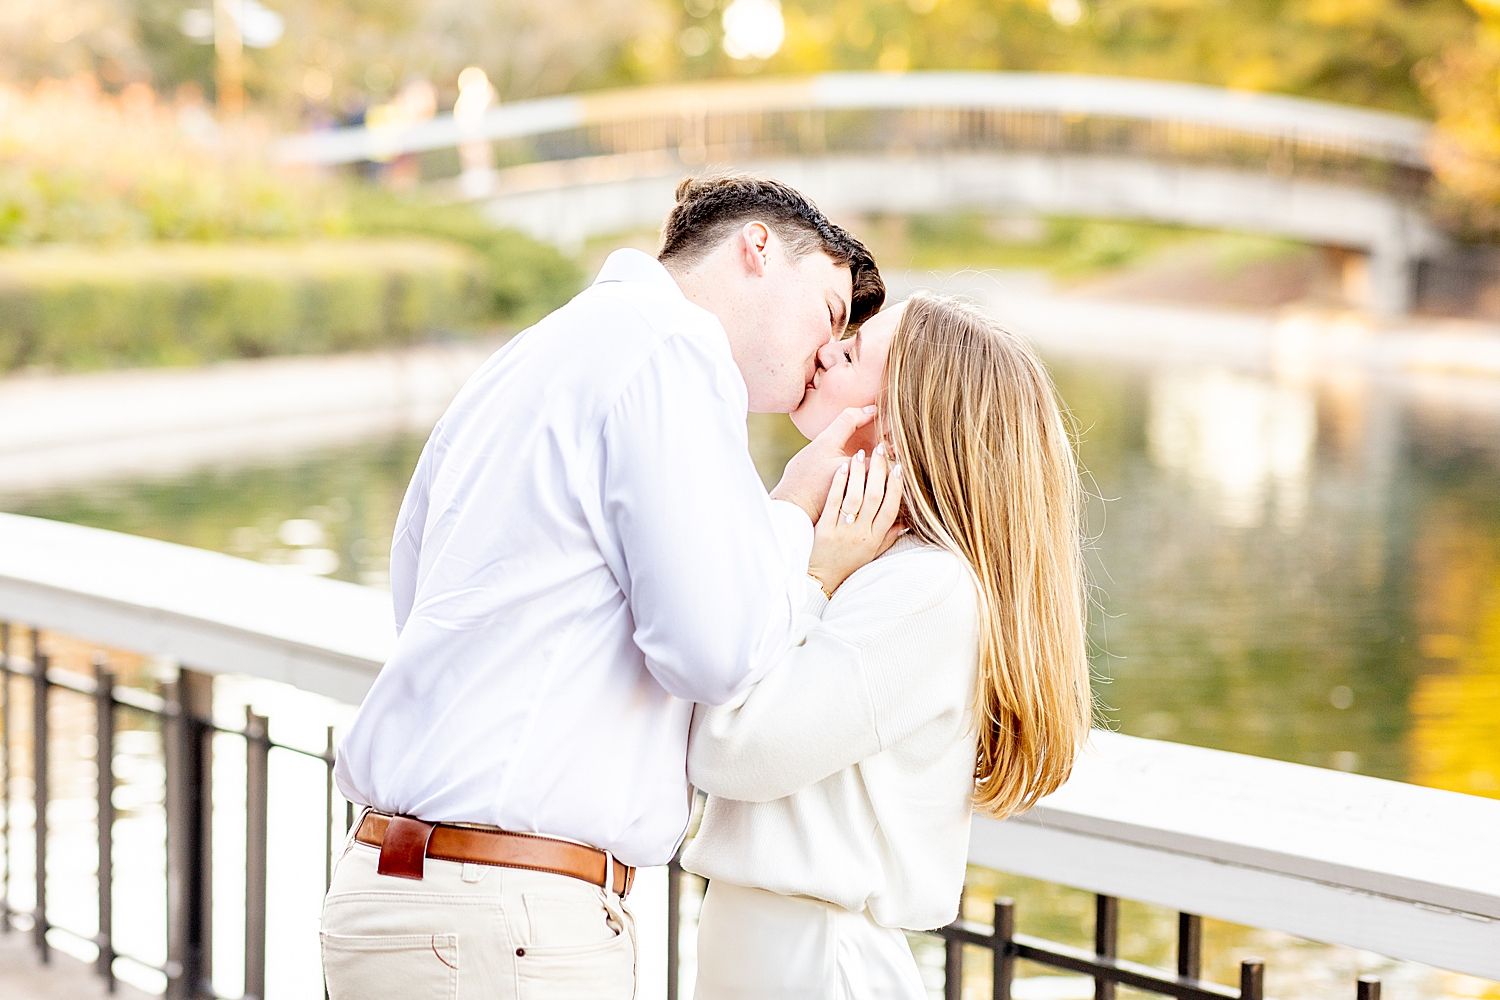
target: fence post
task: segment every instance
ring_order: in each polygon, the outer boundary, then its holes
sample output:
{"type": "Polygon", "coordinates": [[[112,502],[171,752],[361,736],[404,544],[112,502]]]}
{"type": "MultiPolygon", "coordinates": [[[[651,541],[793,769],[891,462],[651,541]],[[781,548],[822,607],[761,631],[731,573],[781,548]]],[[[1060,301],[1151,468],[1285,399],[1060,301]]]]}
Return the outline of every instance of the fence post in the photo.
{"type": "Polygon", "coordinates": [[[40,650],[39,630],[31,631],[33,673],[33,762],[35,821],[35,871],[36,899],[33,928],[34,945],[43,964],[50,963],[50,950],[46,937],[48,926],[46,914],[46,871],[48,832],[47,811],[49,798],[48,721],[49,685],[47,677],[49,658],[40,650]]]}
{"type": "Polygon", "coordinates": [[[1009,898],[996,899],[994,906],[993,933],[994,940],[991,946],[993,955],[992,988],[992,1000],[1011,1000],[1011,989],[1014,976],[1015,958],[1012,945],[1015,929],[1014,901],[1009,898]]]}
{"type": "Polygon", "coordinates": [[[266,963],[266,922],[269,740],[267,718],[256,714],[247,706],[245,731],[247,760],[246,898],[244,1000],[260,1000],[264,995],[266,963]]]}
{"type": "MultiPolygon", "coordinates": [[[[963,961],[963,942],[957,938],[945,938],[944,1000],[962,1000],[963,961]]],[[[961,904],[957,922],[964,918],[961,904]]]]}
{"type": "Polygon", "coordinates": [[[327,739],[324,756],[326,769],[325,802],[325,895],[331,887],[334,842],[333,829],[335,749],[334,726],[327,726],[327,739]]]}
{"type": "MultiPolygon", "coordinates": [[[[1116,958],[1117,952],[1119,910],[1117,898],[1101,894],[1096,896],[1095,950],[1097,957],[1111,959],[1116,958]]],[[[1095,975],[1095,1000],[1116,1000],[1116,984],[1114,980],[1095,975]]]]}
{"type": "Polygon", "coordinates": [[[1179,913],[1177,959],[1177,973],[1180,978],[1199,980],[1201,976],[1202,916],[1187,913],[1179,913]]]}
{"type": "Polygon", "coordinates": [[[94,661],[95,690],[98,841],[98,946],[97,973],[105,979],[108,992],[115,993],[116,987],[113,966],[114,952],[112,942],[112,833],[115,816],[112,798],[114,788],[113,759],[115,729],[114,714],[114,693],[115,675],[108,667],[104,654],[96,653],[94,661]]]}
{"type": "Polygon", "coordinates": [[[1264,994],[1264,963],[1259,959],[1247,959],[1241,962],[1240,977],[1240,1000],[1263,1000],[1264,994]]]}
{"type": "Polygon", "coordinates": [[[680,953],[680,924],[682,869],[680,863],[680,848],[669,863],[667,875],[667,967],[666,1000],[678,1000],[679,995],[680,953]]]}
{"type": "Polygon", "coordinates": [[[166,1000],[194,1000],[206,991],[211,974],[211,804],[211,731],[206,724],[212,717],[212,677],[185,669],[164,690],[167,712],[162,729],[166,770],[167,858],[167,977],[166,1000]]]}
{"type": "Polygon", "coordinates": [[[0,836],[4,841],[3,876],[0,888],[0,934],[8,934],[11,930],[9,893],[11,880],[11,736],[11,666],[10,661],[11,639],[11,626],[9,622],[0,622],[0,727],[3,731],[3,741],[0,745],[0,781],[3,785],[3,815],[0,819],[0,836]]]}

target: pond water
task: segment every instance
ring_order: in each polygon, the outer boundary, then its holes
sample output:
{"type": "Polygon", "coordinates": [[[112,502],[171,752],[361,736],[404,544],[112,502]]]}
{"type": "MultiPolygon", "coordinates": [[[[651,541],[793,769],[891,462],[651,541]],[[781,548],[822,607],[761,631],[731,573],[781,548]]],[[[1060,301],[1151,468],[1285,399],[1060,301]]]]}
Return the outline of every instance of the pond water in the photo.
{"type": "MultiPolygon", "coordinates": [[[[1208,363],[1131,364],[1055,356],[1053,373],[1076,422],[1090,485],[1096,689],[1110,724],[1120,731],[1500,797],[1500,385],[1443,386],[1352,377],[1296,382],[1208,363]]],[[[385,586],[391,526],[423,440],[405,437],[292,457],[276,465],[209,469],[167,481],[123,482],[42,494],[0,496],[0,509],[152,536],[378,586],[385,586]]],[[[1381,971],[1392,996],[1500,996],[1491,986],[1409,965],[1210,922],[1210,970],[1223,981],[1234,982],[1234,961],[1253,950],[1269,954],[1268,991],[1284,998],[1352,996],[1355,971],[1381,971]]],[[[988,900],[1001,891],[1019,897],[1021,930],[1085,943],[1091,912],[1084,894],[976,872],[968,901],[975,919],[987,920],[988,900]]],[[[1140,906],[1126,911],[1126,957],[1169,962],[1174,919],[1140,906]]],[[[801,440],[782,417],[753,417],[750,434],[758,465],[769,482],[801,440]]],[[[267,691],[249,683],[227,691],[229,717],[267,691]]],[[[1072,996],[1081,987],[1063,979],[1031,987],[1038,996],[1072,996]]],[[[925,964],[940,966],[941,955],[921,945],[925,964]]],[[[303,741],[322,748],[311,728],[303,741]]],[[[329,722],[344,713],[325,705],[329,722]]]]}

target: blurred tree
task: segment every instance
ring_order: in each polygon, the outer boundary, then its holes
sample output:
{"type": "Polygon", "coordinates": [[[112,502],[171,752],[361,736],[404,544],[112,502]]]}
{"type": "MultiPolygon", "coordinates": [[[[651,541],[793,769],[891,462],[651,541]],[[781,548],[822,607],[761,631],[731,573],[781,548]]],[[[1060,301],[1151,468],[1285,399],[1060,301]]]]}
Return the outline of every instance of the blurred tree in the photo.
{"type": "MultiPolygon", "coordinates": [[[[246,86],[253,100],[284,119],[298,119],[306,113],[359,121],[366,107],[387,101],[410,79],[429,79],[438,89],[442,105],[452,104],[459,72],[470,64],[483,68],[505,100],[628,82],[634,78],[623,69],[622,51],[637,35],[666,18],[656,0],[312,0],[302,3],[269,0],[286,19],[286,36],[272,47],[246,53],[246,86]]],[[[171,35],[183,12],[203,0],[139,0],[141,33],[159,88],[169,89],[188,79],[209,86],[211,49],[171,35]]]]}
{"type": "Polygon", "coordinates": [[[1435,110],[1439,129],[1431,154],[1434,170],[1444,183],[1444,209],[1454,225],[1472,235],[1500,232],[1500,4],[1491,0],[1469,0],[1480,17],[1469,35],[1418,67],[1418,77],[1435,110]]]}
{"type": "MultiPolygon", "coordinates": [[[[286,34],[272,46],[246,52],[246,84],[252,103],[286,128],[308,120],[360,122],[367,107],[387,102],[410,79],[434,83],[440,107],[452,106],[457,75],[468,64],[482,67],[504,100],[633,83],[766,73],[804,73],[831,70],[969,69],[1077,71],[1182,80],[1307,96],[1439,118],[1442,131],[1434,157],[1458,217],[1486,230],[1500,230],[1500,0],[1034,0],[780,0],[786,39],[771,58],[732,58],[724,51],[723,16],[732,0],[303,0],[265,0],[286,19],[286,34]],[[1470,216],[1467,205],[1497,206],[1470,216]]],[[[22,83],[86,71],[115,91],[132,81],[148,81],[161,94],[187,84],[212,95],[212,48],[183,31],[209,14],[210,0],[0,0],[0,78],[22,83]]]]}
{"type": "MultiPolygon", "coordinates": [[[[286,34],[276,45],[248,53],[247,84],[253,99],[290,117],[309,107],[356,116],[363,105],[385,100],[409,78],[426,77],[452,98],[455,76],[468,64],[482,67],[506,99],[633,82],[765,72],[800,73],[836,69],[966,69],[1061,70],[1176,79],[1298,94],[1422,114],[1438,103],[1456,103],[1482,78],[1488,106],[1495,107],[1494,70],[1500,59],[1500,0],[1472,0],[1482,17],[1459,0],[782,0],[786,41],[771,59],[733,59],[723,51],[722,16],[730,0],[304,0],[267,0],[286,20],[286,34]],[[1424,65],[1424,87],[1412,74],[1424,65]]],[[[210,90],[211,48],[183,35],[184,20],[210,8],[206,0],[0,0],[0,75],[19,82],[89,70],[120,81],[148,77],[160,92],[190,81],[210,90]]]]}
{"type": "Polygon", "coordinates": [[[66,0],[62,2],[38,3],[33,0],[0,0],[0,80],[27,81],[89,73],[117,86],[140,77],[146,68],[136,37],[133,13],[127,0],[66,0]]]}
{"type": "Polygon", "coordinates": [[[680,16],[685,32],[695,28],[712,34],[715,44],[685,64],[695,73],[718,75],[740,69],[803,72],[837,69],[965,69],[1075,71],[1183,80],[1255,90],[1276,91],[1419,114],[1430,109],[1413,76],[1413,68],[1445,47],[1467,41],[1475,17],[1460,0],[1035,0],[784,0],[787,40],[778,54],[764,63],[731,61],[718,43],[714,0],[687,0],[680,16]]]}

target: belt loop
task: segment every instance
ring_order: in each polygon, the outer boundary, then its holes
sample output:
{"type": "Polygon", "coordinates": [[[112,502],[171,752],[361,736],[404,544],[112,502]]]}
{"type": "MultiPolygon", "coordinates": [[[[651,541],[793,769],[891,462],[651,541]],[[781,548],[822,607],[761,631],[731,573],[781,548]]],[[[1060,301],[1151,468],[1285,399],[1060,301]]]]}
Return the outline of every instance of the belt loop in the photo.
{"type": "Polygon", "coordinates": [[[614,876],[614,861],[612,853],[605,849],[605,874],[603,887],[606,892],[613,894],[614,876]]]}

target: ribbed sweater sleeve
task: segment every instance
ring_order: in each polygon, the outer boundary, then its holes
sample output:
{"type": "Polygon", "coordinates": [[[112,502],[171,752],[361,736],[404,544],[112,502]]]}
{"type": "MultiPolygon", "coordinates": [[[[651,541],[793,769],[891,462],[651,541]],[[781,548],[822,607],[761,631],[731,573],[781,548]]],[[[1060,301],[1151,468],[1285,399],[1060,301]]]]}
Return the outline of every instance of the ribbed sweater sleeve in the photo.
{"type": "MultiPolygon", "coordinates": [[[[881,752],[953,709],[954,691],[913,666],[946,655],[933,641],[952,630],[953,621],[972,622],[973,588],[959,560],[937,548],[925,547],[902,558],[877,560],[850,577],[816,617],[816,598],[802,618],[805,636],[756,686],[723,706],[696,708],[689,753],[689,779],[708,794],[748,802],[766,802],[788,796],[881,752]]],[[[956,637],[967,649],[967,634],[956,637]]]]}

